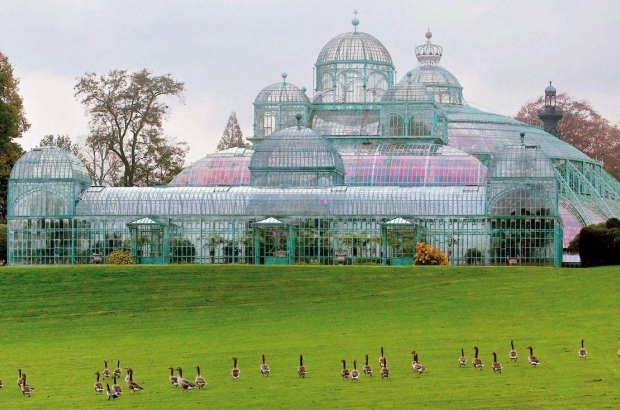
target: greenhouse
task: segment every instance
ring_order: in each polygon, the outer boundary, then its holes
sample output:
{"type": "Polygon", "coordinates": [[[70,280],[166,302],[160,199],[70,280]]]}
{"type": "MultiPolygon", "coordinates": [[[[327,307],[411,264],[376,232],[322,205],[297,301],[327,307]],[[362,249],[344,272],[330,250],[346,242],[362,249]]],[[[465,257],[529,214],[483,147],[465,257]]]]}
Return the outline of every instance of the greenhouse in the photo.
{"type": "Polygon", "coordinates": [[[459,80],[440,64],[444,49],[432,42],[432,33],[426,33],[426,42],[415,49],[417,64],[399,81],[389,52],[374,36],[358,31],[359,20],[355,18],[352,31],[332,38],[317,56],[312,96],[287,80],[288,75],[261,90],[255,99],[252,145],[212,153],[186,167],[166,187],[93,187],[85,166],[73,154],[56,147],[36,148],[23,155],[13,168],[9,182],[9,264],[17,265],[105,263],[109,253],[119,249],[130,251],[138,264],[190,263],[303,264],[355,264],[412,265],[417,244],[424,241],[444,251],[451,264],[484,264],[561,265],[563,250],[583,226],[620,216],[620,183],[603,170],[602,164],[557,138],[557,124],[562,114],[555,106],[555,87],[545,89],[544,129],[468,106],[459,80]]]}

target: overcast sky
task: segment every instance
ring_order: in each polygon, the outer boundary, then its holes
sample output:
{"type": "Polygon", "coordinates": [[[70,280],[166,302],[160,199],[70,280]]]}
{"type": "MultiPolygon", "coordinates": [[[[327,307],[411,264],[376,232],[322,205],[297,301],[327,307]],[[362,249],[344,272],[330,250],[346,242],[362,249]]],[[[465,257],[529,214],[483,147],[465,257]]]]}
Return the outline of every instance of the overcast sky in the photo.
{"type": "Polygon", "coordinates": [[[359,30],[373,35],[388,48],[398,72],[397,80],[417,64],[413,48],[425,42],[424,33],[430,27],[434,42],[445,48],[441,64],[456,76],[464,88],[464,97],[469,104],[506,115],[514,115],[522,104],[541,95],[551,79],[558,92],[566,92],[574,98],[589,100],[599,112],[613,123],[620,122],[620,22],[620,1],[546,1],[542,0],[494,1],[381,1],[351,0],[271,1],[73,0],[0,0],[0,50],[9,57],[18,78],[30,129],[19,142],[26,149],[32,148],[47,134],[67,134],[75,139],[88,133],[88,120],[81,105],[74,98],[75,79],[86,72],[105,73],[114,68],[133,70],[148,68],[156,74],[171,73],[174,78],[185,83],[185,104],[174,103],[164,131],[191,146],[188,162],[194,161],[215,150],[230,112],[236,111],[245,137],[252,134],[254,97],[267,85],[281,81],[281,73],[286,70],[289,82],[307,87],[312,98],[313,65],[322,47],[333,37],[352,30],[353,9],[359,10],[359,30]]]}

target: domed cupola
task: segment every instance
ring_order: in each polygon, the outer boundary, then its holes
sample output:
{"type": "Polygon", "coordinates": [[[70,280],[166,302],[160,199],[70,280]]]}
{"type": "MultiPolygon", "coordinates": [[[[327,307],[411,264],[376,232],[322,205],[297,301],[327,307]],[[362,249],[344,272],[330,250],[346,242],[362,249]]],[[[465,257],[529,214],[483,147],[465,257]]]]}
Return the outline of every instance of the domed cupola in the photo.
{"type": "MultiPolygon", "coordinates": [[[[447,104],[463,104],[462,87],[456,77],[447,70],[439,65],[443,52],[443,48],[431,42],[432,33],[428,30],[425,36],[427,40],[426,44],[415,47],[415,53],[420,65],[411,70],[413,81],[425,85],[429,91],[433,94],[437,102],[447,104]]],[[[399,83],[405,83],[409,80],[404,76],[399,83]]]]}
{"type": "Polygon", "coordinates": [[[261,139],[274,132],[295,125],[296,123],[295,115],[302,112],[302,120],[304,124],[308,122],[308,112],[310,101],[305,93],[305,87],[299,88],[295,85],[286,81],[287,73],[282,73],[282,81],[268,86],[259,92],[254,102],[254,139],[261,139]]]}
{"type": "Polygon", "coordinates": [[[395,69],[389,52],[381,42],[369,34],[357,31],[359,21],[356,16],[352,22],[355,31],[342,34],[335,37],[324,46],[319,55],[315,64],[316,70],[316,79],[315,90],[317,94],[314,103],[333,103],[338,102],[355,103],[378,102],[387,88],[394,83],[395,69]]]}
{"type": "Polygon", "coordinates": [[[83,190],[91,186],[91,178],[84,164],[74,155],[68,151],[54,146],[44,146],[46,147],[35,148],[25,154],[16,162],[11,171],[8,190],[8,216],[59,217],[72,216],[78,197],[83,190]]]}
{"type": "Polygon", "coordinates": [[[381,103],[381,128],[383,136],[395,137],[399,136],[414,137],[422,137],[433,142],[440,138],[445,144],[444,138],[447,133],[447,127],[444,114],[438,110],[432,96],[424,85],[413,81],[413,72],[408,72],[406,76],[407,81],[403,81],[390,87],[383,96],[381,103]]]}
{"type": "Polygon", "coordinates": [[[319,134],[306,127],[301,127],[301,115],[296,115],[300,125],[281,130],[270,135],[256,146],[249,165],[251,175],[250,186],[306,187],[325,187],[343,184],[345,174],[343,160],[334,146],[319,134]]]}

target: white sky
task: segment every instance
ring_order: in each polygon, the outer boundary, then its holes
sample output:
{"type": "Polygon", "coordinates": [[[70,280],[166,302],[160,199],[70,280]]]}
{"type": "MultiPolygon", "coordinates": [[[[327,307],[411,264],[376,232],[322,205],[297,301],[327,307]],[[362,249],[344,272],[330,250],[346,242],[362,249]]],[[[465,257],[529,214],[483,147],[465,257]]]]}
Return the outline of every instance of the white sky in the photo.
{"type": "Polygon", "coordinates": [[[31,128],[19,142],[25,149],[33,148],[45,134],[67,134],[75,139],[88,133],[88,123],[82,107],[73,97],[76,78],[87,72],[105,73],[115,68],[134,70],[147,68],[158,74],[171,73],[174,78],[186,84],[185,105],[174,102],[165,130],[169,135],[190,144],[189,163],[215,150],[230,112],[236,111],[245,137],[252,135],[253,101],[260,90],[270,84],[281,81],[280,72],[287,71],[289,83],[307,87],[311,99],[313,65],[322,47],[336,35],[352,30],[353,9],[359,10],[359,30],[373,35],[387,47],[398,71],[397,80],[417,64],[413,47],[424,43],[427,26],[433,33],[433,41],[445,48],[442,64],[457,77],[463,86],[466,101],[478,107],[513,116],[522,104],[541,95],[551,79],[560,93],[565,91],[574,98],[589,100],[599,112],[613,123],[620,123],[620,48],[617,44],[620,34],[620,1],[475,0],[418,1],[322,0],[300,1],[271,0],[267,1],[113,0],[0,0],[0,49],[14,65],[31,128]]]}

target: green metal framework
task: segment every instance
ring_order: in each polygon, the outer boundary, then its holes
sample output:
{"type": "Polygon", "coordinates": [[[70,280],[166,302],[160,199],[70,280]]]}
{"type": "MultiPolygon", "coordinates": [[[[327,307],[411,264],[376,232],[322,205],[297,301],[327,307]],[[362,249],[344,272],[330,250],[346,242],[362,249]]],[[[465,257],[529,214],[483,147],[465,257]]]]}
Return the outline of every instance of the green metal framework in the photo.
{"type": "Polygon", "coordinates": [[[360,20],[354,19],[355,30],[331,39],[317,57],[314,96],[311,102],[304,90],[284,81],[265,87],[255,99],[254,146],[215,152],[187,167],[167,187],[149,188],[92,187],[84,165],[74,155],[57,148],[37,148],[24,155],[15,165],[9,181],[9,264],[92,264],[94,253],[106,257],[116,249],[130,250],[138,263],[360,264],[409,265],[413,262],[417,242],[425,241],[445,252],[452,264],[510,264],[561,265],[562,251],[582,226],[620,216],[620,183],[603,170],[602,165],[568,144],[534,126],[465,105],[461,83],[447,70],[439,65],[444,49],[430,41],[430,31],[425,44],[414,49],[419,65],[394,85],[395,69],[388,51],[376,38],[356,30],[360,20]]]}

